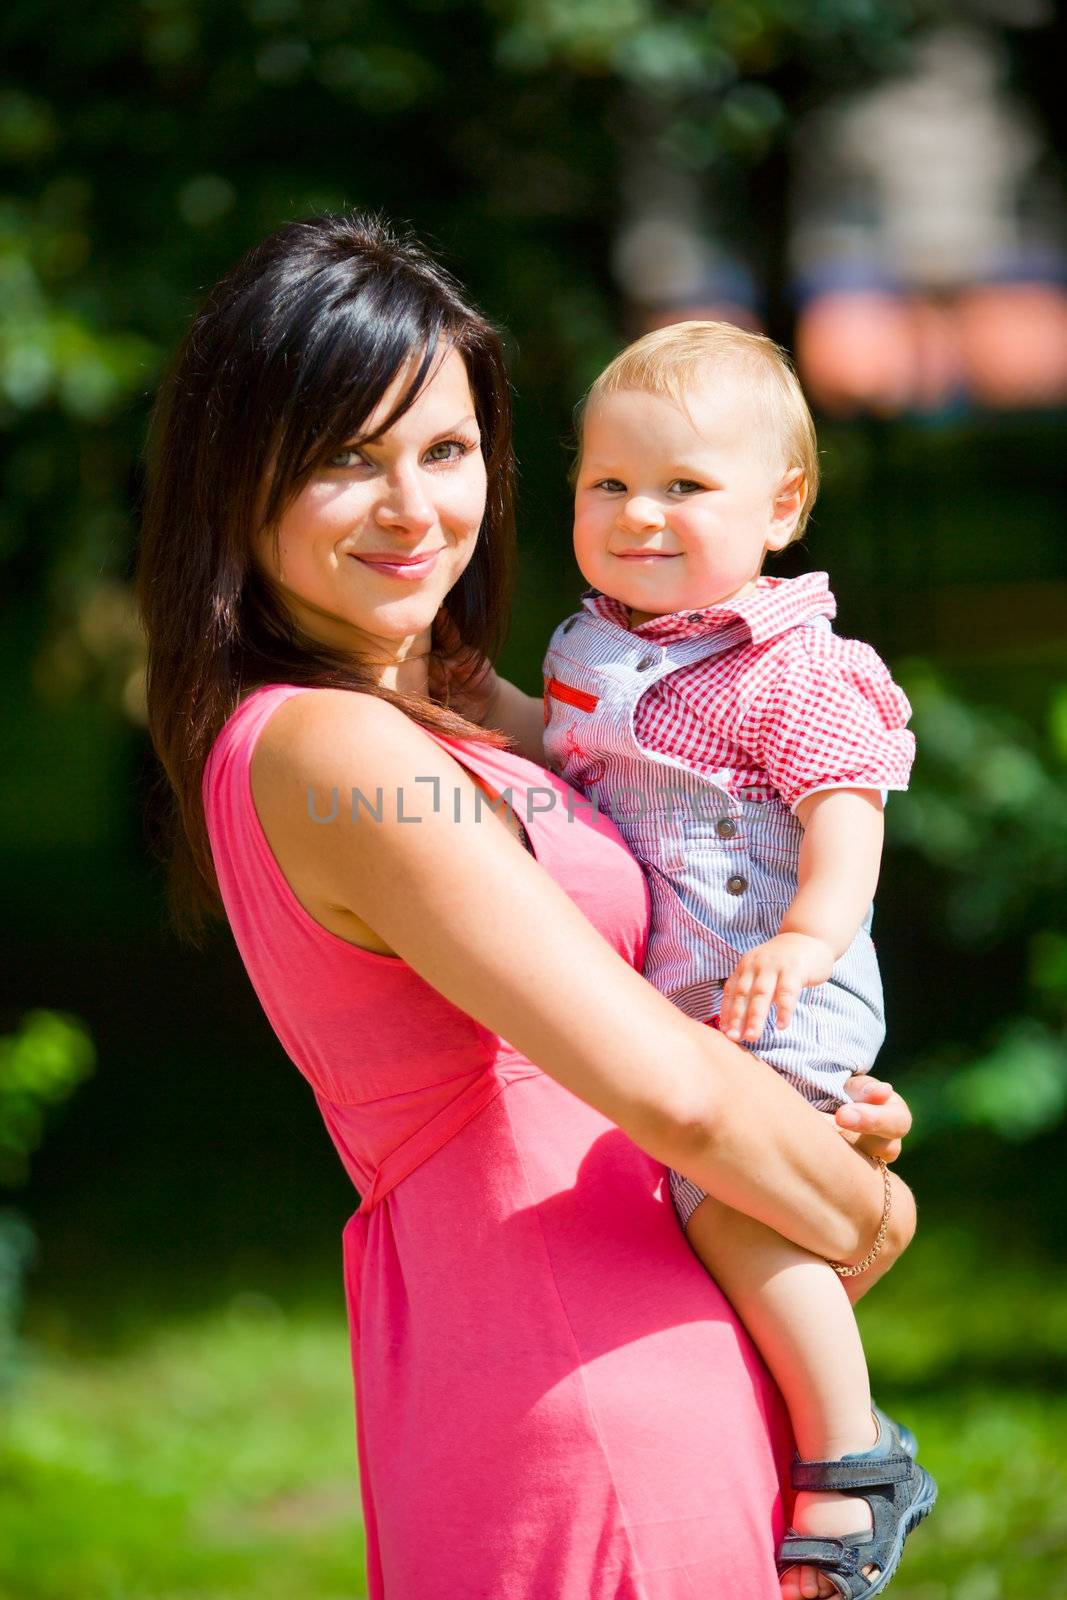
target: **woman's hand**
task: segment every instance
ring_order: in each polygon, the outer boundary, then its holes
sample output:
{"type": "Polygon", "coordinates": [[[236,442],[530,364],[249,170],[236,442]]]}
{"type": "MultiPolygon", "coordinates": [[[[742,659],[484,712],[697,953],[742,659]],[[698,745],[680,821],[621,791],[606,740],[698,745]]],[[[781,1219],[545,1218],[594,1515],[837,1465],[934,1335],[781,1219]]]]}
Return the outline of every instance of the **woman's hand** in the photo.
{"type": "Polygon", "coordinates": [[[892,1163],[899,1157],[903,1141],[912,1126],[912,1117],[906,1102],[890,1085],[867,1074],[857,1074],[850,1078],[844,1087],[851,1101],[839,1108],[834,1119],[839,1130],[865,1153],[892,1163]]]}
{"type": "MultiPolygon", "coordinates": [[[[844,1086],[851,1099],[829,1116],[838,1131],[851,1143],[870,1157],[880,1158],[888,1163],[896,1160],[913,1121],[906,1103],[891,1085],[865,1074],[851,1077],[844,1086]]],[[[892,1200],[888,1231],[883,1249],[868,1271],[859,1276],[843,1280],[846,1292],[853,1303],[862,1297],[888,1271],[910,1243],[915,1231],[916,1217],[915,1203],[910,1191],[894,1174],[891,1178],[892,1200]]]]}

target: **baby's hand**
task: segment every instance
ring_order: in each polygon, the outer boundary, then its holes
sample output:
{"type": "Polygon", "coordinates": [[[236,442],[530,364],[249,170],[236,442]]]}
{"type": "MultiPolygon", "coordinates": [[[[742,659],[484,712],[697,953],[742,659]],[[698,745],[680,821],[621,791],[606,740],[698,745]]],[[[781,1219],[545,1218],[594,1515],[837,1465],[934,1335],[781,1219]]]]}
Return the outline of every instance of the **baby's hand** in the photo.
{"type": "Polygon", "coordinates": [[[776,1029],[781,1030],[789,1025],[802,988],[826,982],[834,965],[834,950],[828,942],[808,934],[788,932],[782,933],[746,952],[725,985],[720,1021],[720,1030],[733,1039],[756,1040],[763,1031],[771,1004],[776,1006],[776,1029]]]}

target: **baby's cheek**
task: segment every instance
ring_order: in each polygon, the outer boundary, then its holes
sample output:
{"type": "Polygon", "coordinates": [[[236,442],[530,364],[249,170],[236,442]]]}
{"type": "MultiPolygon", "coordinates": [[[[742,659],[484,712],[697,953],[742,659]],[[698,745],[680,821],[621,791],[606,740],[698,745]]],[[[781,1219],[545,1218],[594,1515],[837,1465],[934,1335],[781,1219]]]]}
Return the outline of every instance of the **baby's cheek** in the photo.
{"type": "Polygon", "coordinates": [[[574,537],[574,548],[575,558],[582,574],[592,586],[603,589],[606,581],[603,558],[596,544],[587,532],[581,532],[576,526],[574,537]]]}

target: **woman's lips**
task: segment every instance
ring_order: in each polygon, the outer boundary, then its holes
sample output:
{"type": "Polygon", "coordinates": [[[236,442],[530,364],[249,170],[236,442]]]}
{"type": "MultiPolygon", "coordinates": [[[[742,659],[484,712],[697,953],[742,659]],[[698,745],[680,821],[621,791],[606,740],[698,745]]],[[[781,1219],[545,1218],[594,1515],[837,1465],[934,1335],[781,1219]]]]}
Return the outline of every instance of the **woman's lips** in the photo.
{"type": "Polygon", "coordinates": [[[353,559],[381,574],[402,580],[411,581],[424,577],[431,572],[441,551],[436,550],[419,557],[401,557],[383,553],[354,554],[353,559]]]}

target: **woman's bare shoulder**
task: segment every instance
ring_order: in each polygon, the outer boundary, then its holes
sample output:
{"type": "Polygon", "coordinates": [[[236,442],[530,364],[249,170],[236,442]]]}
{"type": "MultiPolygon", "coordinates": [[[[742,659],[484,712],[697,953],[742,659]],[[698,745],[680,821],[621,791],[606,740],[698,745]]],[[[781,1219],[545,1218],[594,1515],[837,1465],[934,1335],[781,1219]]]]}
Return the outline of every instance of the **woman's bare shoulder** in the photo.
{"type": "Polygon", "coordinates": [[[253,785],[258,800],[261,786],[270,786],[273,779],[299,779],[308,784],[358,783],[377,775],[377,781],[387,781],[397,766],[404,767],[435,748],[431,737],[398,707],[375,695],[347,689],[319,688],[289,697],[272,713],[260,733],[252,763],[253,785]]]}
{"type": "Polygon", "coordinates": [[[362,948],[393,955],[392,947],[346,904],[343,864],[347,847],[381,843],[383,829],[343,830],[309,825],[309,819],[324,821],[348,814],[352,793],[411,788],[405,781],[439,753],[430,737],[397,707],[373,695],[348,690],[323,688],[290,696],[270,715],[258,738],[250,770],[253,801],[267,840],[294,894],[313,917],[329,931],[362,948]]]}

